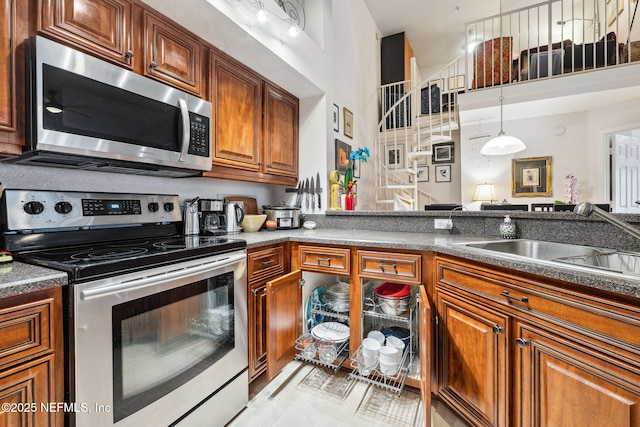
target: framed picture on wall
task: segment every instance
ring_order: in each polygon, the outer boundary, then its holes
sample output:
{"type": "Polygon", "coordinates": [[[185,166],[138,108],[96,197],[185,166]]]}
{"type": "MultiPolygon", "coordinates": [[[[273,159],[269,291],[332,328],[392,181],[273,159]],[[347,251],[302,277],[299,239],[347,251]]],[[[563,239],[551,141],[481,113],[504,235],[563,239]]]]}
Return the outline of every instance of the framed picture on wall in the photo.
{"type": "Polygon", "coordinates": [[[449,142],[433,144],[432,147],[433,152],[432,157],[432,164],[447,163],[454,163],[455,160],[454,155],[454,141],[449,142]]]}
{"type": "Polygon", "coordinates": [[[339,107],[335,104],[333,104],[332,118],[333,124],[333,129],[335,132],[339,132],[339,107]]]}
{"type": "Polygon", "coordinates": [[[435,182],[451,182],[451,165],[437,165],[439,166],[435,166],[435,182]]]}
{"type": "Polygon", "coordinates": [[[418,167],[417,170],[417,182],[429,182],[429,169],[428,165],[423,167],[418,167]]]}
{"type": "Polygon", "coordinates": [[[353,138],[353,113],[349,110],[347,108],[343,108],[344,116],[344,135],[350,138],[353,138]]]}
{"type": "Polygon", "coordinates": [[[547,197],[552,196],[551,166],[552,156],[546,157],[512,159],[512,197],[547,197]]]}
{"type": "Polygon", "coordinates": [[[349,155],[351,151],[351,146],[345,142],[335,139],[335,169],[341,172],[345,172],[349,165],[349,155]]]}
{"type": "Polygon", "coordinates": [[[404,169],[404,145],[387,145],[386,150],[386,163],[390,169],[404,169]]]}

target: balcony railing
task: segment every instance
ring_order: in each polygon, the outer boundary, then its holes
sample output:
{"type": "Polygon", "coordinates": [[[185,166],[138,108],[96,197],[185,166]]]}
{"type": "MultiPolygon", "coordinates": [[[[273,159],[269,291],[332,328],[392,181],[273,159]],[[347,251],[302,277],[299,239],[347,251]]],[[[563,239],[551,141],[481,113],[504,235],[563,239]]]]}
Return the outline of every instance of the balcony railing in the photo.
{"type": "Polygon", "coordinates": [[[640,24],[633,25],[639,0],[553,0],[468,23],[466,27],[467,41],[466,68],[469,89],[479,89],[502,84],[549,78],[567,74],[620,65],[640,60],[640,24]]]}

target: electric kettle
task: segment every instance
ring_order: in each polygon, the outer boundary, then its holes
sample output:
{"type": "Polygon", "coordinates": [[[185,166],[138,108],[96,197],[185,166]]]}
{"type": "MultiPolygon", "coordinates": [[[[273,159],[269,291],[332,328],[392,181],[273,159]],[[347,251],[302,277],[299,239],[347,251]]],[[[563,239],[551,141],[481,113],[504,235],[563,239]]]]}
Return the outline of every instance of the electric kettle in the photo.
{"type": "Polygon", "coordinates": [[[199,196],[193,199],[184,203],[184,235],[199,235],[198,205],[199,196]]]}
{"type": "Polygon", "coordinates": [[[241,232],[241,224],[244,218],[244,207],[237,203],[230,202],[227,203],[225,212],[226,214],[227,232],[228,234],[237,233],[241,232]]]}

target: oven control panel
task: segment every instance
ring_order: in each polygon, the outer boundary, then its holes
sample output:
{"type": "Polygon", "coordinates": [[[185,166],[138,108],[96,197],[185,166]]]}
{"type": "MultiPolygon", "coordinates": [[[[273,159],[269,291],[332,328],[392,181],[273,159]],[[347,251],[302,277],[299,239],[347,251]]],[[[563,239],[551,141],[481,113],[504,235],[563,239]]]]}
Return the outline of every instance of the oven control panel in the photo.
{"type": "Polygon", "coordinates": [[[6,230],[19,231],[59,228],[87,228],[99,226],[124,225],[177,222],[181,220],[179,197],[175,195],[69,192],[41,190],[18,190],[6,189],[2,197],[3,216],[2,220],[6,230]]]}

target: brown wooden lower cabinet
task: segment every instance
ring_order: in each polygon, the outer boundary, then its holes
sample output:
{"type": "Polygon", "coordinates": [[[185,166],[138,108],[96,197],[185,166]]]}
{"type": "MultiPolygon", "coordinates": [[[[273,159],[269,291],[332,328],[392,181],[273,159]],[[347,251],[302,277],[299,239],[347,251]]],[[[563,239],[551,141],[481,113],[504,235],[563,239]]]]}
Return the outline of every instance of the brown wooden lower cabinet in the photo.
{"type": "Polygon", "coordinates": [[[63,426],[64,416],[63,409],[55,405],[64,403],[63,386],[63,364],[61,288],[54,288],[1,299],[0,300],[0,426],[23,427],[63,426]]]}
{"type": "Polygon", "coordinates": [[[267,292],[266,296],[267,310],[267,378],[270,380],[276,376],[284,366],[292,360],[296,354],[295,341],[302,333],[302,293],[301,286],[302,274],[299,269],[274,280],[267,282],[267,292]]]}
{"type": "Polygon", "coordinates": [[[547,282],[521,277],[514,273],[500,272],[457,259],[438,257],[436,261],[436,296],[439,321],[438,396],[473,425],[502,426],[640,426],[640,348],[637,343],[640,326],[640,311],[637,305],[567,290],[547,282]]]}
{"type": "Polygon", "coordinates": [[[485,307],[470,303],[447,293],[437,291],[437,306],[442,326],[439,353],[440,368],[438,381],[440,398],[476,424],[491,426],[507,426],[508,396],[507,390],[509,369],[508,354],[508,316],[485,307]]]}
{"type": "Polygon", "coordinates": [[[249,339],[249,377],[251,382],[266,369],[267,353],[266,314],[266,284],[251,287],[248,301],[249,319],[249,329],[248,333],[249,339]]]}
{"type": "Polygon", "coordinates": [[[18,366],[0,373],[0,403],[2,408],[0,412],[0,425],[10,427],[34,427],[63,425],[56,423],[57,411],[63,411],[55,406],[47,406],[61,401],[56,397],[54,375],[54,356],[50,355],[18,366]]]}
{"type": "Polygon", "coordinates": [[[571,426],[628,427],[640,425],[640,372],[637,366],[633,367],[604,356],[596,351],[544,330],[518,321],[516,328],[517,344],[518,349],[515,353],[516,378],[514,383],[516,404],[514,424],[520,426],[571,426]]]}

